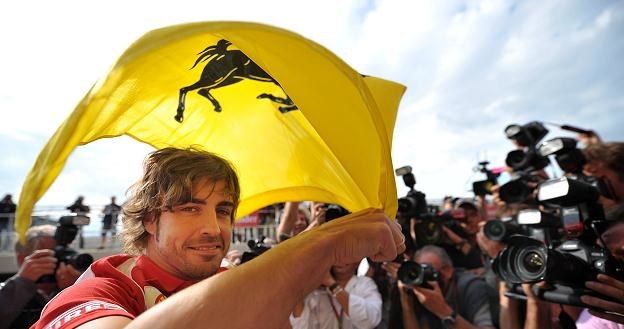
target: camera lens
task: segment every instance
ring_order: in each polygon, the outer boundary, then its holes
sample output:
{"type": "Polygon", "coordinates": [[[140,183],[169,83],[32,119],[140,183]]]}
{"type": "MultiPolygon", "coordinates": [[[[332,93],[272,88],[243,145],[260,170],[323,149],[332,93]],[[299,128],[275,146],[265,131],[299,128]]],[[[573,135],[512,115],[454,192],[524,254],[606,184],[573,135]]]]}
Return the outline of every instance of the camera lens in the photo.
{"type": "Polygon", "coordinates": [[[82,254],[78,254],[73,256],[71,260],[71,262],[72,266],[76,268],[78,270],[83,272],[92,264],[94,260],[92,256],[89,254],[84,253],[82,254]]]}
{"type": "Polygon", "coordinates": [[[423,283],[424,279],[423,270],[420,264],[412,262],[404,262],[400,267],[397,273],[399,280],[408,285],[413,286],[419,286],[423,283]]]}
{"type": "Polygon", "coordinates": [[[502,221],[498,220],[491,220],[486,223],[484,227],[484,233],[488,239],[496,241],[502,241],[506,234],[506,230],[505,225],[502,221]]]}
{"type": "Polygon", "coordinates": [[[516,258],[513,262],[517,271],[518,277],[524,282],[536,282],[544,279],[546,272],[546,268],[547,254],[545,248],[540,246],[527,246],[518,253],[516,258]]]}
{"type": "Polygon", "coordinates": [[[528,197],[530,193],[530,190],[526,184],[522,179],[516,179],[518,180],[513,180],[501,186],[499,192],[500,198],[507,203],[511,204],[516,203],[521,203],[525,201],[528,197]]]}

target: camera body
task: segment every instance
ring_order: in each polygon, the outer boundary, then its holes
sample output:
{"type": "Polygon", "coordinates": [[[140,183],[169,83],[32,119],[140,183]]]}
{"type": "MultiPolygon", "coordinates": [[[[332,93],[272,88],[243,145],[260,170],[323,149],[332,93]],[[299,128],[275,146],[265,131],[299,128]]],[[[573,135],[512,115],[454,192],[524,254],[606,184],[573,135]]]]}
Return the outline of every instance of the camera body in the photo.
{"type": "Polygon", "coordinates": [[[324,204],[322,207],[326,209],[325,216],[325,222],[328,222],[334,219],[342,217],[347,215],[351,213],[350,212],[341,206],[334,204],[324,204]]]}
{"type": "Polygon", "coordinates": [[[397,272],[397,276],[399,280],[408,286],[413,287],[422,287],[432,289],[432,288],[428,283],[428,281],[440,281],[440,273],[430,264],[421,264],[411,261],[404,261],[400,266],[397,272]]]}
{"type": "MultiPolygon", "coordinates": [[[[70,265],[79,271],[84,272],[94,261],[93,256],[87,253],[80,253],[68,246],[68,245],[72,243],[78,232],[80,226],[88,225],[90,221],[89,217],[82,215],[70,215],[68,216],[62,216],[58,222],[54,238],[56,242],[56,245],[54,249],[54,257],[58,259],[57,267],[61,262],[70,265]]],[[[56,280],[54,275],[44,275],[36,282],[40,283],[47,282],[55,282],[56,280]]]]}
{"type": "Polygon", "coordinates": [[[245,263],[255,258],[270,249],[271,249],[271,246],[264,243],[265,237],[263,236],[258,239],[254,240],[250,240],[246,243],[251,251],[245,251],[241,257],[241,264],[245,263]]]}

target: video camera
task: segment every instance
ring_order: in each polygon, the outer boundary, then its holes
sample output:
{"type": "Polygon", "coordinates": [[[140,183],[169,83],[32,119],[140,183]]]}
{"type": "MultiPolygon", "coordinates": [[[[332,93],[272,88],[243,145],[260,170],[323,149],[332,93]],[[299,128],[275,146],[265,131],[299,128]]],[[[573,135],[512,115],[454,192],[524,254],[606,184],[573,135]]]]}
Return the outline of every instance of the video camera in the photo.
{"type": "Polygon", "coordinates": [[[510,204],[525,202],[534,189],[533,185],[535,185],[542,180],[533,173],[542,169],[549,165],[549,159],[536,151],[536,145],[549,131],[540,122],[534,121],[521,126],[516,124],[509,125],[505,130],[506,137],[526,149],[510,151],[507,155],[505,162],[513,171],[511,180],[507,183],[501,186],[499,191],[500,199],[510,204]]]}
{"type": "MultiPolygon", "coordinates": [[[[54,238],[56,242],[56,245],[54,249],[54,257],[58,260],[57,267],[61,262],[70,265],[80,272],[84,272],[93,262],[93,256],[87,253],[80,253],[67,246],[72,243],[78,232],[80,226],[84,226],[90,224],[90,217],[83,215],[70,215],[60,217],[56,229],[54,238]]],[[[46,275],[41,277],[37,282],[39,283],[48,282],[55,282],[56,280],[54,275],[46,275]]]]}
{"type": "Polygon", "coordinates": [[[493,264],[494,271],[503,280],[511,284],[532,283],[543,281],[547,283],[547,287],[535,288],[536,295],[543,300],[583,307],[590,307],[579,300],[582,295],[591,295],[606,299],[610,298],[585,288],[584,282],[595,279],[600,272],[624,281],[624,264],[614,259],[609,250],[596,244],[596,241],[607,228],[607,224],[602,207],[597,201],[601,193],[593,186],[578,180],[563,177],[543,182],[538,188],[538,200],[544,205],[558,210],[565,236],[561,241],[552,241],[548,243],[524,236],[517,235],[507,238],[507,247],[498,255],[493,264]]]}
{"type": "Polygon", "coordinates": [[[486,167],[489,163],[488,161],[478,162],[478,170],[486,175],[486,180],[479,181],[473,182],[473,191],[475,195],[479,196],[492,195],[492,187],[498,184],[497,181],[500,173],[496,172],[496,173],[486,167]]]}

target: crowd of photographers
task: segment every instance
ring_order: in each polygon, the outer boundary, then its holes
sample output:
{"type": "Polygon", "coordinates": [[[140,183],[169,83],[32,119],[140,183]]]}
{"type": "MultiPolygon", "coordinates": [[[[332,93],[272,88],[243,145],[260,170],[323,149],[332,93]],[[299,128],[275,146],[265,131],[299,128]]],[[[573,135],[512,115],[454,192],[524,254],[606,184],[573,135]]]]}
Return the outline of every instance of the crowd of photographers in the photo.
{"type": "MultiPolygon", "coordinates": [[[[522,125],[510,125],[504,132],[517,148],[507,155],[505,171],[509,181],[500,180],[501,170],[490,170],[484,162],[479,166],[488,179],[474,183],[475,199],[465,200],[449,197],[436,206],[427,203],[425,194],[414,189],[415,181],[410,166],[396,170],[410,190],[406,196],[399,199],[398,219],[407,238],[407,251],[392,262],[378,263],[365,260],[360,264],[346,264],[346,273],[332,269],[322,286],[302,301],[291,315],[291,327],[299,328],[624,328],[624,143],[602,143],[595,133],[570,126],[559,127],[579,134],[578,138],[558,138],[542,142],[548,131],[539,121],[522,125]],[[544,168],[556,164],[562,172],[559,178],[550,178],[544,168]],[[355,281],[366,282],[366,292],[356,290],[355,281]],[[376,294],[370,291],[371,282],[376,286],[376,294]]],[[[278,233],[283,240],[347,213],[340,206],[311,203],[286,203],[278,233]]]]}

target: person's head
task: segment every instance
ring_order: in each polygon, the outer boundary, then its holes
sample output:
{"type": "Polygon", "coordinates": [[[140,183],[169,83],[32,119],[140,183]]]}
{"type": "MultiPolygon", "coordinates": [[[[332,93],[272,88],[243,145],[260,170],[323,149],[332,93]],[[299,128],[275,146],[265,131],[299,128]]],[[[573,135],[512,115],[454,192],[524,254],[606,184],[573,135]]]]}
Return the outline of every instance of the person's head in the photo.
{"type": "Polygon", "coordinates": [[[12,195],[10,194],[6,194],[2,200],[2,203],[12,203],[12,195]]]}
{"type": "Polygon", "coordinates": [[[302,203],[300,203],[298,208],[297,211],[297,218],[294,224],[291,234],[291,236],[294,236],[304,231],[307,227],[309,225],[310,213],[309,209],[302,203]]]}
{"type": "Polygon", "coordinates": [[[124,230],[123,235],[124,251],[132,254],[145,253],[157,264],[174,275],[187,280],[199,280],[210,276],[216,272],[230,245],[232,226],[240,195],[240,189],[236,172],[228,161],[214,154],[193,148],[184,149],[166,148],[151,153],[145,161],[143,177],[130,188],[128,198],[123,207],[123,216],[124,230]]]}
{"type": "Polygon", "coordinates": [[[332,276],[337,280],[347,280],[356,275],[358,267],[359,267],[360,261],[356,262],[347,264],[337,265],[332,266],[331,271],[332,276]]]}
{"type": "Polygon", "coordinates": [[[447,286],[454,273],[454,270],[452,262],[445,250],[440,247],[433,245],[427,245],[417,250],[414,256],[414,261],[420,264],[428,263],[440,273],[442,284],[442,289],[446,289],[447,286]]]}
{"type": "Polygon", "coordinates": [[[624,201],[624,142],[612,142],[601,144],[589,144],[583,151],[587,161],[584,170],[589,175],[603,179],[612,189],[618,202],[624,201]]]}
{"type": "Polygon", "coordinates": [[[21,266],[25,258],[37,250],[46,249],[53,249],[56,245],[56,241],[54,238],[56,230],[56,227],[52,225],[39,225],[30,227],[26,232],[26,238],[27,244],[23,245],[18,241],[15,245],[15,251],[18,265],[21,266]]]}
{"type": "Polygon", "coordinates": [[[619,204],[608,212],[606,215],[607,222],[612,224],[601,234],[602,241],[604,241],[605,246],[611,253],[614,257],[620,261],[624,261],[624,204],[619,204]]]}
{"type": "Polygon", "coordinates": [[[481,220],[478,209],[475,204],[465,201],[458,205],[458,209],[464,210],[466,221],[466,226],[465,228],[466,232],[472,235],[476,234],[479,230],[479,223],[481,220]]]}
{"type": "Polygon", "coordinates": [[[116,197],[115,196],[111,196],[111,204],[115,204],[116,201],[116,197]]]}

